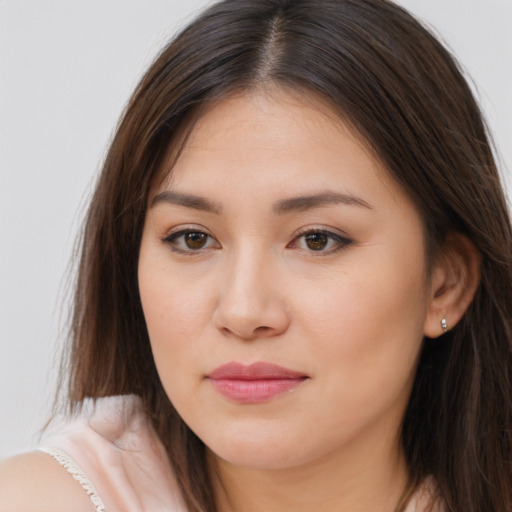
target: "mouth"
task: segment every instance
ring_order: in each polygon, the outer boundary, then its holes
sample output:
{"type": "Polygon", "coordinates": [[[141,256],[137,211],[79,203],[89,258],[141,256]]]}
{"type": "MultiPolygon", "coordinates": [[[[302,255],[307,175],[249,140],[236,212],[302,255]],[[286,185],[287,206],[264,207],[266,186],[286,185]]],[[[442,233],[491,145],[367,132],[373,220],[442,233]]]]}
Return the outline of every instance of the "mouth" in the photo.
{"type": "Polygon", "coordinates": [[[219,367],[207,376],[214,389],[227,398],[235,402],[243,404],[254,404],[266,402],[280,395],[293,391],[310,378],[306,374],[298,372],[269,363],[260,362],[249,365],[244,365],[240,363],[232,362],[219,367]]]}

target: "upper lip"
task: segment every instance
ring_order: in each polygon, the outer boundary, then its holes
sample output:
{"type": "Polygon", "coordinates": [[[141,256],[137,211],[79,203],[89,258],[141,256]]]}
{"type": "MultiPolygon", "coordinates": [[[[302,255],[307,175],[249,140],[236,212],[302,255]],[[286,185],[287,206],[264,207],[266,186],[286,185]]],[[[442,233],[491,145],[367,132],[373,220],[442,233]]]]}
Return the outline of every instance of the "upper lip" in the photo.
{"type": "Polygon", "coordinates": [[[308,377],[305,373],[292,370],[271,363],[263,362],[258,362],[248,365],[235,362],[230,362],[217,368],[208,374],[208,378],[216,380],[228,379],[233,380],[260,380],[283,379],[298,379],[308,377]]]}

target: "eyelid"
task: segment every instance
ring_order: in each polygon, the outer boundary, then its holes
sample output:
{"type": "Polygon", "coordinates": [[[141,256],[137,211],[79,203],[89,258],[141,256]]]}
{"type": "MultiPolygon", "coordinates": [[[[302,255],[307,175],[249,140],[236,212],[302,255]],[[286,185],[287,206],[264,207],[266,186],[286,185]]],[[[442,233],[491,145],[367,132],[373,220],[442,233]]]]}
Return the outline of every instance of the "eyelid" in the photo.
{"type": "Polygon", "coordinates": [[[180,224],[166,230],[163,239],[167,238],[177,233],[185,231],[192,231],[203,232],[211,236],[209,229],[204,226],[200,224],[196,224],[192,223],[190,224],[184,223],[186,224],[180,224]]]}
{"type": "Polygon", "coordinates": [[[347,234],[336,228],[328,226],[322,225],[308,225],[298,229],[293,236],[296,237],[306,234],[313,233],[323,233],[337,237],[343,239],[349,240],[351,238],[347,234]]]}

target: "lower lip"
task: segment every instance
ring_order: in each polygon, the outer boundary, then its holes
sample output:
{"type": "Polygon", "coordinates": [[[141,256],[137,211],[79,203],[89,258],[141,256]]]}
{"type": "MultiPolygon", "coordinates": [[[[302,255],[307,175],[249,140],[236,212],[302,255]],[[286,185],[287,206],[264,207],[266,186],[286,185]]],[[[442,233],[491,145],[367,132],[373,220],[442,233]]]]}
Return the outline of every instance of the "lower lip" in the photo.
{"type": "Polygon", "coordinates": [[[303,378],[282,379],[276,378],[274,379],[249,380],[237,379],[209,379],[216,390],[229,399],[242,404],[253,404],[265,402],[285,393],[291,392],[303,383],[307,379],[303,378]]]}

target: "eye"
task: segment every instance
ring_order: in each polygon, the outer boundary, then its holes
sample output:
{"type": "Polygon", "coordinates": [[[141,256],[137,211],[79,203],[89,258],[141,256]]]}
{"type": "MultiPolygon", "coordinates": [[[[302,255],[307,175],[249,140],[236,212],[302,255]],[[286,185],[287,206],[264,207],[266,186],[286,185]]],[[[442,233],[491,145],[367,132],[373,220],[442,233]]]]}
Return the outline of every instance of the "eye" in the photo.
{"type": "Polygon", "coordinates": [[[334,253],[344,248],[348,245],[352,243],[352,240],[327,230],[323,229],[309,229],[302,232],[286,247],[291,248],[296,248],[319,253],[334,253]]]}
{"type": "Polygon", "coordinates": [[[219,243],[211,236],[205,232],[193,229],[185,229],[169,234],[163,241],[170,246],[171,249],[177,252],[186,253],[191,253],[198,252],[205,249],[216,248],[220,248],[219,243]]]}
{"type": "Polygon", "coordinates": [[[304,242],[309,249],[316,251],[320,251],[325,249],[328,245],[330,240],[327,234],[323,233],[312,233],[304,236],[304,242]]]}

